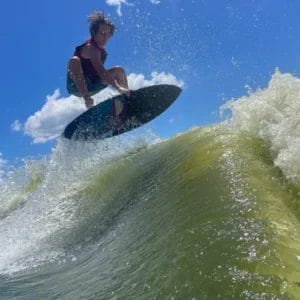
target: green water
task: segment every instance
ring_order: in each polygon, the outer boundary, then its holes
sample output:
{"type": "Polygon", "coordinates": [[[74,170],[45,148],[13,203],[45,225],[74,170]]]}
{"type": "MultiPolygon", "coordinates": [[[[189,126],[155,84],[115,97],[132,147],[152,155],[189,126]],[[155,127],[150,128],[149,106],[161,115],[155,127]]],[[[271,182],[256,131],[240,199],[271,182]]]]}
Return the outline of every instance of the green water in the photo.
{"type": "Polygon", "coordinates": [[[285,178],[280,169],[274,166],[272,154],[266,144],[260,139],[244,135],[230,135],[224,127],[216,126],[195,130],[155,145],[140,148],[112,161],[87,181],[81,183],[66,202],[69,210],[69,222],[44,240],[47,251],[60,248],[66,255],[51,259],[33,268],[29,267],[12,274],[4,274],[0,278],[0,289],[1,299],[300,299],[300,189],[285,178]]]}

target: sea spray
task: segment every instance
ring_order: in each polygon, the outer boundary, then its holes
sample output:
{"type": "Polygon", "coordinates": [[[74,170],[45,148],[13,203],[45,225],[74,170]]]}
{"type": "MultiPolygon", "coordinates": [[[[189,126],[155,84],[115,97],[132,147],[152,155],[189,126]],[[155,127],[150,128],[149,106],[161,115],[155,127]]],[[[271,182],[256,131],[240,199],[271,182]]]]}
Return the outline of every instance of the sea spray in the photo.
{"type": "Polygon", "coordinates": [[[232,114],[229,122],[230,130],[237,133],[245,134],[260,138],[265,141],[273,156],[274,160],[274,164],[280,168],[288,179],[300,186],[300,95],[300,79],[292,76],[291,74],[282,74],[277,70],[272,77],[267,88],[258,90],[236,100],[232,100],[221,107],[222,111],[230,109],[232,114]]]}
{"type": "Polygon", "coordinates": [[[120,137],[87,143],[75,142],[63,139],[59,139],[57,144],[49,156],[38,160],[24,159],[24,163],[21,167],[11,168],[1,183],[0,210],[0,242],[2,249],[0,256],[0,272],[9,273],[38,266],[42,263],[66,258],[65,245],[63,241],[64,234],[72,229],[74,225],[74,214],[78,212],[78,208],[85,199],[83,195],[85,188],[94,176],[100,176],[103,170],[129,153],[158,142],[159,138],[152,131],[146,131],[142,137],[134,134],[127,134],[126,138],[120,137]]]}
{"type": "MultiPolygon", "coordinates": [[[[284,161],[280,167],[276,162],[283,148],[290,152],[289,143],[276,143],[290,133],[289,129],[275,135],[268,124],[290,123],[292,114],[286,113],[285,120],[277,118],[277,113],[268,114],[274,101],[277,112],[283,109],[276,101],[278,94],[269,87],[226,105],[233,108],[232,117],[228,122],[191,130],[164,141],[139,139],[128,145],[129,137],[125,135],[106,142],[83,144],[59,142],[44,166],[42,180],[32,189],[23,205],[12,211],[0,221],[0,274],[0,288],[8,299],[31,299],[35,298],[44,299],[59,297],[63,299],[219,299],[299,299],[300,291],[300,225],[299,194],[294,179],[284,171],[284,161]],[[250,105],[259,95],[265,95],[261,104],[250,105]],[[267,110],[255,110],[258,105],[264,106],[268,102],[267,110]],[[270,95],[276,100],[268,101],[270,95]]],[[[277,87],[287,88],[296,78],[279,74],[277,87]]]]}

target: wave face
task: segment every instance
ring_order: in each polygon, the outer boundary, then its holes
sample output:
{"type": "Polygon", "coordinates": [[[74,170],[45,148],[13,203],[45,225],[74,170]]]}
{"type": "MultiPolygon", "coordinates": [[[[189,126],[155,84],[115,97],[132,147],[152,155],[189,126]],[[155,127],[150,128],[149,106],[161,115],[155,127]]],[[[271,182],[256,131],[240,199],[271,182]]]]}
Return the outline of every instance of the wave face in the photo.
{"type": "Polygon", "coordinates": [[[299,110],[300,84],[297,78],[276,72],[267,88],[226,104],[231,111],[230,119],[223,123],[203,128],[196,128],[163,142],[149,133],[142,138],[130,134],[92,144],[60,140],[50,157],[43,160],[27,161],[23,167],[9,171],[1,183],[0,204],[0,287],[1,299],[300,299],[300,187],[299,138],[299,110]]]}

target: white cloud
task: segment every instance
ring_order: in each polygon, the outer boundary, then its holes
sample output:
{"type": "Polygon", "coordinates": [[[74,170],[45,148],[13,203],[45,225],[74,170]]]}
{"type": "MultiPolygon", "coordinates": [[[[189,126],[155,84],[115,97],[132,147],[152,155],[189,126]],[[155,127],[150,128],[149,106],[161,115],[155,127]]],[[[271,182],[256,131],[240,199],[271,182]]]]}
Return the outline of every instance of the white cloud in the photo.
{"type": "Polygon", "coordinates": [[[33,115],[28,118],[24,125],[24,133],[32,137],[34,143],[42,143],[55,138],[58,137],[63,130],[66,124],[73,120],[77,116],[85,110],[84,104],[80,100],[80,99],[74,96],[70,96],[66,98],[59,98],[60,94],[59,90],[56,90],[53,95],[47,96],[46,102],[42,109],[38,111],[33,115]]]}
{"type": "MultiPolygon", "coordinates": [[[[44,143],[54,139],[61,135],[66,125],[83,112],[85,111],[85,106],[82,99],[74,96],[62,97],[60,99],[60,91],[56,89],[53,95],[47,95],[46,102],[42,108],[27,119],[24,125],[20,124],[18,120],[14,122],[28,135],[32,137],[34,143],[44,143]]],[[[176,79],[175,75],[168,73],[163,73],[153,72],[150,79],[145,79],[144,74],[130,74],[128,77],[129,88],[135,90],[147,86],[158,84],[172,84],[183,87],[183,82],[176,79]]],[[[92,97],[96,104],[119,93],[112,88],[108,88],[92,97]]]]}
{"type": "Polygon", "coordinates": [[[183,86],[183,82],[179,80],[172,74],[163,72],[160,73],[156,72],[152,72],[151,75],[152,78],[149,80],[145,79],[144,75],[142,74],[137,74],[133,73],[128,76],[128,79],[129,87],[134,90],[137,89],[147,86],[149,86],[159,84],[171,84],[176,85],[181,87],[183,86]]]}
{"type": "Polygon", "coordinates": [[[160,4],[160,0],[151,0],[149,1],[153,4],[160,4]]]}
{"type": "Polygon", "coordinates": [[[126,4],[128,5],[130,4],[126,1],[128,0],[107,0],[105,1],[107,5],[114,6],[118,7],[117,8],[117,14],[120,16],[122,16],[122,13],[121,8],[122,4],[126,4]]]}
{"type": "MultiPolygon", "coordinates": [[[[122,16],[122,12],[121,7],[122,9],[122,4],[123,4],[127,5],[132,6],[133,4],[127,2],[127,0],[106,0],[105,3],[110,6],[116,6],[117,8],[117,14],[120,16],[122,16]]],[[[155,5],[160,4],[161,1],[159,0],[150,0],[151,3],[155,5]]]]}
{"type": "Polygon", "coordinates": [[[19,120],[15,120],[11,125],[11,128],[12,130],[17,132],[22,130],[22,125],[20,121],[19,120]]]}

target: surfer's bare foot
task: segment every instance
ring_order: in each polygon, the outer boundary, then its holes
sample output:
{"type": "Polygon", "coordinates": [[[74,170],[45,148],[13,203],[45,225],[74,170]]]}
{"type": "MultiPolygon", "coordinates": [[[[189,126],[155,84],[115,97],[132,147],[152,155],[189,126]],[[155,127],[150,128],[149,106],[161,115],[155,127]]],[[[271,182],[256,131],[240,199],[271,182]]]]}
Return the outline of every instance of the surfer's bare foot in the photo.
{"type": "Polygon", "coordinates": [[[123,95],[124,94],[129,97],[131,93],[131,90],[129,89],[124,88],[120,88],[119,92],[120,91],[123,95]]]}
{"type": "Polygon", "coordinates": [[[92,107],[93,107],[94,103],[93,97],[92,99],[91,97],[87,95],[88,96],[85,96],[83,97],[85,101],[86,108],[88,109],[92,107]]]}

